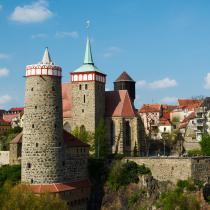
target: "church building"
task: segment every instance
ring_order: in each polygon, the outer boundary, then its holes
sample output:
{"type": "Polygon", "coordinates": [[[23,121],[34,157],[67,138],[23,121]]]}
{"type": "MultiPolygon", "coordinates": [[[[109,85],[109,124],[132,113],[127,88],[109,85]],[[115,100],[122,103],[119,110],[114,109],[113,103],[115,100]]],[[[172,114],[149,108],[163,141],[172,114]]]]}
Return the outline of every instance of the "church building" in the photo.
{"type": "Polygon", "coordinates": [[[135,82],[125,71],[118,77],[114,83],[114,91],[105,91],[106,78],[106,74],[101,71],[94,63],[91,48],[91,44],[89,38],[87,38],[84,60],[83,64],[78,68],[72,72],[70,72],[70,82],[62,84],[63,115],[64,130],[65,129],[70,132],[77,127],[81,128],[85,127],[86,130],[94,133],[101,119],[105,121],[107,133],[106,137],[109,153],[122,153],[131,154],[135,147],[140,153],[144,140],[144,128],[140,117],[134,106],[135,94],[135,82]]]}

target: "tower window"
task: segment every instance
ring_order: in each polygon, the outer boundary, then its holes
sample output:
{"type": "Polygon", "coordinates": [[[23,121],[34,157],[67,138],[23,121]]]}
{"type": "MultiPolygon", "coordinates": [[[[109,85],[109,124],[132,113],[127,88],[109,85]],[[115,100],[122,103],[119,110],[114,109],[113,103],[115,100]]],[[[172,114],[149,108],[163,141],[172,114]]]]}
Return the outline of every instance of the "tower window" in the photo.
{"type": "Polygon", "coordinates": [[[84,109],[82,109],[82,113],[84,113],[84,109]]]}
{"type": "Polygon", "coordinates": [[[53,85],[52,87],[52,91],[55,91],[55,87],[53,85]]]}
{"type": "Polygon", "coordinates": [[[129,121],[126,121],[125,126],[125,142],[126,146],[130,146],[131,138],[131,130],[129,121]]]}
{"type": "Polygon", "coordinates": [[[88,85],[86,83],[85,85],[85,90],[89,89],[88,88],[88,85]]]}
{"type": "Polygon", "coordinates": [[[81,90],[82,89],[82,85],[80,84],[79,86],[79,90],[81,90]]]}
{"type": "Polygon", "coordinates": [[[34,124],[32,124],[32,128],[34,128],[34,124]]]}
{"type": "Polygon", "coordinates": [[[31,91],[35,90],[33,89],[35,88],[31,88],[31,91]]]}
{"type": "Polygon", "coordinates": [[[63,160],[62,165],[65,166],[65,161],[64,162],[63,160]]]}
{"type": "Polygon", "coordinates": [[[31,179],[31,183],[33,183],[33,179],[31,179]]]}
{"type": "Polygon", "coordinates": [[[83,98],[84,104],[86,101],[86,99],[85,94],[83,98]]]}
{"type": "Polygon", "coordinates": [[[57,126],[55,123],[54,127],[56,128],[57,126]]]}
{"type": "Polygon", "coordinates": [[[35,109],[37,109],[37,106],[35,106],[35,109]]]}
{"type": "Polygon", "coordinates": [[[31,163],[27,163],[27,167],[28,169],[31,168],[31,163]]]}
{"type": "Polygon", "coordinates": [[[38,147],[38,143],[36,143],[36,147],[38,147]]]}

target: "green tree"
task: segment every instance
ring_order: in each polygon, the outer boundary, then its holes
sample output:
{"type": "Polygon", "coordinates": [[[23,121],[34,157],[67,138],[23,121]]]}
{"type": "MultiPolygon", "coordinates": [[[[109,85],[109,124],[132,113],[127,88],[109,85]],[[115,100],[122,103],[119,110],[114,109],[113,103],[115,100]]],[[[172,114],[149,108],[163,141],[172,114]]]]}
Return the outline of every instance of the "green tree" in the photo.
{"type": "Polygon", "coordinates": [[[202,137],[202,140],[200,141],[201,151],[203,155],[207,155],[210,156],[210,135],[206,134],[205,133],[202,137]]]}
{"type": "Polygon", "coordinates": [[[90,152],[93,152],[94,150],[94,134],[90,132],[87,131],[84,126],[78,127],[77,125],[73,131],[72,130],[72,135],[73,135],[83,142],[90,145],[90,152]]]}
{"type": "Polygon", "coordinates": [[[108,152],[108,148],[106,136],[106,127],[105,122],[102,118],[99,122],[98,126],[96,128],[94,137],[95,141],[95,146],[94,144],[95,152],[95,156],[98,158],[103,158],[107,156],[108,152]]]}
{"type": "Polygon", "coordinates": [[[53,210],[51,209],[67,210],[67,204],[60,198],[52,194],[44,193],[45,194],[40,194],[40,196],[35,195],[31,190],[29,185],[27,185],[19,184],[13,187],[10,182],[6,182],[1,193],[0,194],[0,209],[5,210],[38,210],[36,209],[43,210],[53,210]]]}

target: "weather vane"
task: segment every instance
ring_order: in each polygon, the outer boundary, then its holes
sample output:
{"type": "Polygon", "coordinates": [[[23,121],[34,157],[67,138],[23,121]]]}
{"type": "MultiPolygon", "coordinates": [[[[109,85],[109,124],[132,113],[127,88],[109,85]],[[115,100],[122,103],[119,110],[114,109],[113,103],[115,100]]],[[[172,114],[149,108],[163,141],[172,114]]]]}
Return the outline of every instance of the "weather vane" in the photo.
{"type": "Polygon", "coordinates": [[[87,20],[86,23],[86,28],[89,29],[90,27],[90,20],[87,20]]]}

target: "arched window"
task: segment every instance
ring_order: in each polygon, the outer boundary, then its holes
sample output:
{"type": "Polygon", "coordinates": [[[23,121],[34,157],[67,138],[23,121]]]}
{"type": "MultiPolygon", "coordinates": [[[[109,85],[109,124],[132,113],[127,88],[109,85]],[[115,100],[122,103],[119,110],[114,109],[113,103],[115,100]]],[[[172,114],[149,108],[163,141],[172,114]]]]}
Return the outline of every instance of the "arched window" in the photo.
{"type": "Polygon", "coordinates": [[[110,130],[111,138],[110,137],[111,143],[110,141],[112,147],[113,144],[114,146],[115,140],[115,124],[113,120],[111,120],[111,132],[110,130]]]}
{"type": "Polygon", "coordinates": [[[130,146],[131,140],[131,130],[129,121],[126,121],[125,126],[125,142],[126,146],[130,146]]]}

